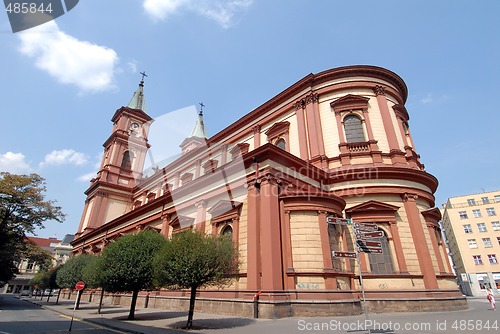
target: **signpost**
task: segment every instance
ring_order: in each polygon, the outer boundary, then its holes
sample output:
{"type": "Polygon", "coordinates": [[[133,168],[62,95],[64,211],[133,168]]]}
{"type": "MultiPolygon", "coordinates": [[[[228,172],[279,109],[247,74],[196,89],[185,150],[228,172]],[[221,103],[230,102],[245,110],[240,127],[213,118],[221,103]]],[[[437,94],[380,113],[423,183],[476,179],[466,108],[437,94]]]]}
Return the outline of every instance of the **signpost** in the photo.
{"type": "MultiPolygon", "coordinates": [[[[383,254],[382,246],[382,242],[376,240],[384,237],[384,231],[379,230],[377,224],[373,223],[354,222],[350,219],[346,219],[330,216],[327,219],[327,224],[348,225],[352,226],[355,239],[355,246],[354,248],[355,252],[339,251],[332,251],[332,256],[338,258],[347,258],[356,259],[358,263],[359,278],[361,287],[364,306],[366,319],[368,320],[368,310],[367,310],[365,293],[361,268],[361,265],[359,259],[359,252],[362,252],[370,254],[383,254]]],[[[370,328],[368,332],[371,332],[370,328]]]]}
{"type": "Polygon", "coordinates": [[[356,253],[354,252],[337,251],[333,251],[332,253],[333,257],[344,258],[351,258],[355,259],[356,257],[356,253]]]}
{"type": "Polygon", "coordinates": [[[85,288],[85,283],[82,281],[80,281],[76,283],[75,288],[78,292],[77,296],[75,300],[75,303],[71,320],[69,330],[69,332],[71,332],[73,320],[74,318],[74,313],[77,307],[78,302],[80,298],[82,290],[85,288]]]}

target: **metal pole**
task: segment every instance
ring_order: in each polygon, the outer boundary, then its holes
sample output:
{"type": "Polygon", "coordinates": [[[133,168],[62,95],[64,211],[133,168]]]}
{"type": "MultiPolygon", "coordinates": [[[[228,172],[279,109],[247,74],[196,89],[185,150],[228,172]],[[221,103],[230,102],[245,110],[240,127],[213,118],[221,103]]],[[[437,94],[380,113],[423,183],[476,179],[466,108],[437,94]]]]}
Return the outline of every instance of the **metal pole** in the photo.
{"type": "Polygon", "coordinates": [[[81,291],[82,290],[78,290],[77,297],[75,301],[75,303],[73,311],[71,320],[70,325],[68,332],[71,332],[72,328],[73,321],[74,317],[74,313],[76,309],[77,305],[77,302],[79,298],[81,291]]]}
{"type": "MultiPolygon", "coordinates": [[[[355,231],[354,223],[351,219],[351,223],[354,236],[355,243],[355,247],[356,258],[358,265],[359,276],[362,293],[363,302],[364,308],[365,313],[366,323],[370,323],[368,321],[369,319],[367,306],[366,301],[364,285],[362,276],[362,272],[359,257],[358,247],[356,234],[355,231]]],[[[371,329],[369,328],[367,333],[371,333],[371,329]]]]}

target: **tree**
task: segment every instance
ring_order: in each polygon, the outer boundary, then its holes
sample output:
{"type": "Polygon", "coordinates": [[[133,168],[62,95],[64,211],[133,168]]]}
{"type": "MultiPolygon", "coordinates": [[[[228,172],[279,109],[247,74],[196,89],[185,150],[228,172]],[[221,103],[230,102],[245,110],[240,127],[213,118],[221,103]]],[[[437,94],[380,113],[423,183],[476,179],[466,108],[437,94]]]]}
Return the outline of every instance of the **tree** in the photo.
{"type": "Polygon", "coordinates": [[[226,236],[218,236],[206,235],[198,231],[188,230],[175,234],[172,238],[160,252],[155,259],[154,265],[155,271],[155,279],[158,285],[164,287],[177,289],[182,288],[190,289],[190,303],[186,328],[191,330],[194,311],[196,292],[198,288],[206,286],[216,286],[221,287],[229,285],[238,273],[239,267],[237,250],[230,237],[226,236]]]}
{"type": "Polygon", "coordinates": [[[149,290],[153,288],[153,271],[152,264],[154,256],[167,242],[166,238],[162,235],[154,231],[148,230],[134,235],[129,235],[123,236],[111,243],[104,249],[98,270],[101,272],[102,285],[105,290],[111,292],[132,292],[132,300],[128,319],[133,320],[135,316],[135,307],[139,291],[144,290],[149,290]]]}
{"type": "Polygon", "coordinates": [[[25,175],[17,175],[6,172],[0,172],[0,287],[17,274],[17,269],[14,263],[23,257],[23,252],[27,251],[26,234],[34,234],[36,228],[43,228],[43,222],[52,220],[59,222],[63,221],[65,216],[61,211],[60,207],[54,205],[54,201],[46,201],[44,193],[46,189],[45,184],[45,180],[37,174],[25,175]]]}
{"type": "MultiPolygon", "coordinates": [[[[56,282],[59,287],[63,288],[67,288],[74,289],[75,285],[80,281],[81,281],[85,278],[83,273],[88,264],[91,263],[96,256],[88,254],[82,254],[80,255],[74,256],[64,263],[58,271],[56,277],[56,282]]],[[[76,307],[78,310],[81,294],[78,294],[78,299],[76,303],[76,307]]]]}

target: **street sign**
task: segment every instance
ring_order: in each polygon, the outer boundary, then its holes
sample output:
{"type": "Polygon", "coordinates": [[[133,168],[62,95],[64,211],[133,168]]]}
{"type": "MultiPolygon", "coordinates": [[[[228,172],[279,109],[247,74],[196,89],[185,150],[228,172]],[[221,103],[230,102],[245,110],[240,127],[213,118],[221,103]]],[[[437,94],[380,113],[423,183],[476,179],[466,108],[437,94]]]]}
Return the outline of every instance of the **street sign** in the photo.
{"type": "Polygon", "coordinates": [[[75,289],[79,291],[84,289],[85,287],[85,283],[82,281],[80,281],[76,283],[75,288],[75,289]]]}
{"type": "Polygon", "coordinates": [[[378,229],[378,226],[374,223],[365,223],[357,222],[353,224],[353,225],[355,229],[378,229]]]}
{"type": "Polygon", "coordinates": [[[356,253],[354,252],[335,251],[334,251],[332,253],[333,257],[346,258],[356,258],[356,253]]]}
{"type": "Polygon", "coordinates": [[[366,232],[356,233],[356,237],[359,239],[365,239],[376,238],[380,238],[384,236],[384,235],[383,231],[374,231],[372,232],[366,232]]]}
{"type": "Polygon", "coordinates": [[[378,226],[374,224],[369,224],[355,223],[354,226],[355,231],[364,231],[369,232],[376,231],[378,230],[378,226]]]}
{"type": "Polygon", "coordinates": [[[372,247],[377,248],[381,248],[382,247],[381,242],[374,241],[362,240],[358,240],[357,243],[362,247],[366,247],[370,248],[372,247]]]}
{"type": "Polygon", "coordinates": [[[351,221],[350,219],[346,219],[332,216],[328,216],[327,219],[327,223],[333,224],[346,225],[351,225],[351,221]]]}
{"type": "Polygon", "coordinates": [[[370,253],[375,254],[382,254],[383,252],[381,248],[372,248],[362,247],[358,247],[358,252],[370,253]]]}

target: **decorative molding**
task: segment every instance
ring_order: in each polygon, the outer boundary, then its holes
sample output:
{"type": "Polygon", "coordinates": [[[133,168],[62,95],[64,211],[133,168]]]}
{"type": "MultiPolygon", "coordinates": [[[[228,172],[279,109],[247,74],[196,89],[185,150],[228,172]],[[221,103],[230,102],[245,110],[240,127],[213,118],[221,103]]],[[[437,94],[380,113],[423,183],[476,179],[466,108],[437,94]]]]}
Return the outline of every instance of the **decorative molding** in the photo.
{"type": "Polygon", "coordinates": [[[369,98],[357,95],[348,94],[330,103],[331,108],[333,109],[335,113],[339,113],[348,111],[357,110],[361,110],[367,113],[368,107],[369,98]]]}
{"type": "Polygon", "coordinates": [[[233,160],[239,155],[243,156],[244,154],[248,153],[250,144],[246,143],[239,143],[235,145],[229,152],[231,155],[233,160]]]}
{"type": "Polygon", "coordinates": [[[311,92],[311,93],[300,100],[295,102],[294,106],[296,110],[301,109],[305,109],[307,104],[314,103],[318,103],[319,101],[319,95],[320,94],[311,92]]]}
{"type": "Polygon", "coordinates": [[[386,87],[378,85],[376,85],[373,89],[374,92],[376,96],[380,95],[384,95],[385,96],[386,92],[385,94],[386,87]]]}

